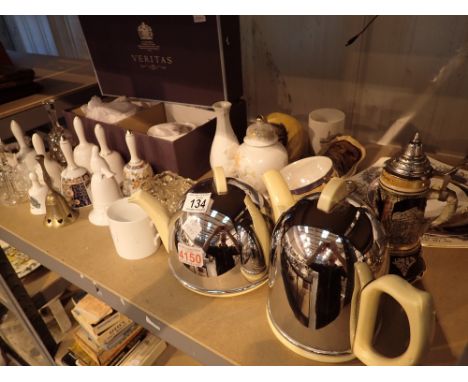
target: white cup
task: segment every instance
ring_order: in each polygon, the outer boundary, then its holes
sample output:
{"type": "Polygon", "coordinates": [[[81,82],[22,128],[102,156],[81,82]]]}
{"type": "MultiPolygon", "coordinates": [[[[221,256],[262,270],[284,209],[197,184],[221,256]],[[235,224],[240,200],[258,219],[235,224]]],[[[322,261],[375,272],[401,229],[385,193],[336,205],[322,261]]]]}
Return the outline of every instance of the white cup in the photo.
{"type": "Polygon", "coordinates": [[[118,255],[126,259],[134,260],[144,258],[151,255],[156,252],[160,245],[160,240],[159,235],[150,219],[143,209],[133,203],[128,203],[128,198],[124,198],[112,203],[107,210],[107,214],[111,235],[118,255]]]}
{"type": "Polygon", "coordinates": [[[326,140],[331,136],[344,133],[345,119],[345,114],[341,110],[329,108],[324,108],[315,110],[309,113],[309,120],[308,129],[310,142],[315,154],[318,154],[321,148],[321,141],[326,140]]]}

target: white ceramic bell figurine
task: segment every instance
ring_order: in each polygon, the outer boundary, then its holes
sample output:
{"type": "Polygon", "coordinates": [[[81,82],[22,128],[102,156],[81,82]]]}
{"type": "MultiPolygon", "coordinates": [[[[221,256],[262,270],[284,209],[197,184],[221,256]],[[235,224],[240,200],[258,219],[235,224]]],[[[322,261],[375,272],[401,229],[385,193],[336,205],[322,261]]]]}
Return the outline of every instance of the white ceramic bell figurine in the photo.
{"type": "Polygon", "coordinates": [[[97,147],[95,144],[88,142],[85,135],[84,130],[83,124],[80,117],[76,116],[73,121],[74,128],[78,138],[79,144],[74,148],[73,153],[74,160],[77,165],[86,169],[89,173],[93,173],[92,172],[90,164],[91,156],[91,152],[93,147],[97,147]]]}
{"type": "Polygon", "coordinates": [[[130,154],[130,161],[124,166],[124,183],[123,181],[122,189],[124,196],[130,196],[134,192],[141,187],[142,183],[153,176],[153,172],[149,163],[141,159],[138,155],[135,136],[129,129],[126,133],[125,138],[130,154]]]}
{"type": "Polygon", "coordinates": [[[31,172],[35,171],[37,163],[35,158],[36,154],[33,149],[30,148],[26,142],[25,138],[24,133],[19,123],[12,119],[10,126],[12,132],[19,146],[19,151],[16,155],[18,162],[23,163],[27,166],[28,171],[31,172]]]}
{"type": "Polygon", "coordinates": [[[223,167],[225,175],[231,177],[236,176],[236,172],[235,157],[239,146],[239,142],[232,128],[229,115],[231,106],[231,103],[226,101],[220,101],[213,104],[217,120],[216,125],[216,130],[210,152],[210,164],[211,168],[219,167],[223,167]]]}
{"type": "Polygon", "coordinates": [[[49,191],[48,187],[39,183],[38,178],[36,172],[30,172],[29,175],[32,185],[28,192],[30,204],[30,210],[31,214],[36,215],[46,215],[46,208],[45,203],[46,197],[49,191]]]}
{"type": "Polygon", "coordinates": [[[243,144],[239,147],[236,158],[237,174],[239,178],[249,184],[262,193],[266,192],[266,188],[263,181],[262,177],[265,172],[273,169],[280,170],[288,164],[288,154],[286,149],[279,141],[274,127],[268,123],[261,117],[257,117],[256,121],[247,128],[246,134],[243,144]]]}
{"type": "Polygon", "coordinates": [[[89,215],[89,219],[92,224],[100,226],[104,226],[108,225],[107,210],[110,205],[115,201],[122,198],[120,188],[116,180],[113,172],[111,172],[107,163],[99,154],[99,149],[95,146],[92,151],[91,164],[93,172],[91,183],[91,190],[93,197],[93,209],[89,215]]]}
{"type": "MultiPolygon", "coordinates": [[[[54,160],[52,160],[46,151],[45,146],[43,140],[39,134],[34,133],[32,137],[32,143],[36,154],[44,156],[44,164],[47,171],[52,180],[53,186],[56,191],[60,191],[61,187],[61,173],[63,169],[59,163],[54,160]]],[[[45,185],[43,178],[42,170],[40,165],[36,163],[36,172],[38,175],[39,180],[41,184],[45,185]]]]}
{"type": "Polygon", "coordinates": [[[90,189],[90,175],[86,169],[77,165],[74,160],[71,143],[62,136],[60,142],[60,147],[67,162],[67,167],[61,172],[61,193],[70,204],[72,208],[80,208],[92,204],[92,201],[90,189]]]}
{"type": "Polygon", "coordinates": [[[95,134],[99,144],[101,150],[100,152],[100,156],[105,159],[111,171],[115,174],[115,178],[118,184],[121,185],[124,179],[123,170],[125,163],[122,157],[119,152],[110,149],[107,143],[104,128],[100,124],[96,124],[95,129],[95,134]]]}

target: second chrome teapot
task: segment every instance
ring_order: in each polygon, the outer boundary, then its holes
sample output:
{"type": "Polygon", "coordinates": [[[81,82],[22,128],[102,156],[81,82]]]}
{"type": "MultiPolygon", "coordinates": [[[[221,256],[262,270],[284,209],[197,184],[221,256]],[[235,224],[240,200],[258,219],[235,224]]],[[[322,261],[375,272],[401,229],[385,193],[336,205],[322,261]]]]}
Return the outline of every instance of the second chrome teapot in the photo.
{"type": "Polygon", "coordinates": [[[388,271],[388,261],[386,239],[382,226],[368,206],[352,195],[351,184],[334,177],[321,192],[306,196],[296,203],[278,171],[269,171],[264,176],[277,223],[272,235],[267,313],[271,328],[280,341],[294,351],[310,359],[327,362],[344,362],[356,357],[366,364],[375,365],[406,365],[418,363],[430,339],[433,322],[432,300],[430,295],[413,287],[401,278],[394,275],[385,275],[388,271]],[[372,342],[374,331],[379,326],[377,314],[380,298],[383,293],[387,293],[399,302],[407,314],[411,332],[411,339],[407,351],[397,358],[387,358],[377,353],[372,342]]]}
{"type": "Polygon", "coordinates": [[[129,201],[136,203],[146,211],[153,221],[169,254],[169,264],[174,275],[185,287],[200,294],[212,296],[231,296],[248,292],[262,285],[267,280],[268,259],[272,224],[269,216],[269,206],[262,195],[246,184],[236,179],[225,177],[222,168],[213,169],[214,177],[199,181],[185,195],[181,201],[178,212],[171,216],[160,202],[145,191],[139,190],[130,196],[129,201]]]}

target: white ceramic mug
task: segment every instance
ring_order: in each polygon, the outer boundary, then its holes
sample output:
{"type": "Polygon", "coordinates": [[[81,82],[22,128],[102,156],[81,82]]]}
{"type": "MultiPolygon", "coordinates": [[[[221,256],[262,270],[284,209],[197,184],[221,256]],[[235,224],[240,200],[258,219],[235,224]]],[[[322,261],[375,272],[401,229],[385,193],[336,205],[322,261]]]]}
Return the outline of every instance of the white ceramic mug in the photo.
{"type": "Polygon", "coordinates": [[[160,238],[153,224],[147,214],[138,205],[128,202],[128,198],[124,198],[112,203],[108,209],[107,214],[111,235],[118,255],[126,259],[134,260],[144,258],[151,255],[156,252],[160,245],[160,238]]]}
{"type": "Polygon", "coordinates": [[[326,140],[330,137],[335,135],[344,133],[345,121],[345,115],[341,110],[329,108],[324,108],[315,110],[309,113],[309,119],[308,130],[310,142],[315,154],[319,154],[321,147],[321,141],[326,140]]]}

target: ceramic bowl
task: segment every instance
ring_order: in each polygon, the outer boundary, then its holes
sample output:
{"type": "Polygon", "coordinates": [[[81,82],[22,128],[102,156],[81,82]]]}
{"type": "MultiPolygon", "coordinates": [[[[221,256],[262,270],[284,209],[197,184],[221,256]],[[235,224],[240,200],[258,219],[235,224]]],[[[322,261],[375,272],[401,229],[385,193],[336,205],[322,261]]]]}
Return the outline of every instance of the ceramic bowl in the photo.
{"type": "Polygon", "coordinates": [[[286,182],[291,193],[295,195],[302,195],[320,191],[326,182],[335,174],[332,161],[330,158],[323,156],[314,156],[302,159],[285,166],[280,172],[286,182]]]}

